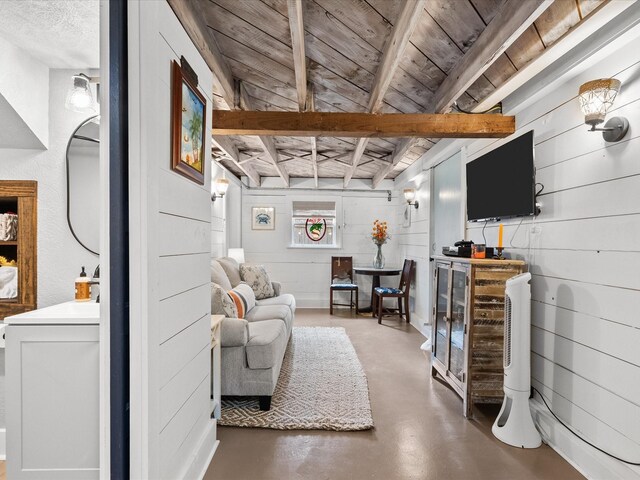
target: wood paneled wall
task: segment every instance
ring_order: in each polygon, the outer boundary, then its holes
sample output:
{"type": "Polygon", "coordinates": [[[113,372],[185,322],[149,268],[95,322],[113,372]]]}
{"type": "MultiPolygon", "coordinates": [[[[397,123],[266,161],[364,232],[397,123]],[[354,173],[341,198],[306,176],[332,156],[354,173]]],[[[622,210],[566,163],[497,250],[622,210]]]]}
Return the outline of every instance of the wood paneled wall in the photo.
{"type": "MultiPolygon", "coordinates": [[[[534,129],[536,180],[545,186],[541,196],[542,212],[537,218],[506,221],[504,239],[509,252],[527,262],[533,276],[532,384],[543,393],[558,416],[599,446],[619,456],[637,461],[640,457],[640,319],[640,167],[637,154],[640,144],[640,50],[628,46],[559,87],[554,92],[517,115],[518,130],[513,137],[534,129]],[[580,84],[589,79],[614,76],[624,83],[611,114],[628,117],[631,129],[622,143],[606,144],[600,133],[588,133],[576,97],[580,84]]],[[[468,144],[469,162],[509,139],[498,141],[477,141],[468,144]]],[[[482,224],[468,224],[467,237],[476,242],[482,242],[482,224]]],[[[489,246],[497,242],[497,224],[488,224],[485,232],[489,246]]]]}
{"type": "MultiPolygon", "coordinates": [[[[212,226],[210,191],[211,166],[206,166],[205,185],[198,185],[170,169],[171,62],[184,56],[198,75],[200,92],[207,98],[207,117],[211,115],[212,74],[166,2],[133,2],[130,7],[130,54],[131,164],[130,169],[131,247],[132,403],[132,478],[196,478],[206,467],[215,446],[215,421],[210,419],[210,262],[212,243],[212,226]]],[[[210,137],[206,135],[205,152],[211,149],[210,137]]]]}
{"type": "MultiPolygon", "coordinates": [[[[215,202],[211,202],[210,232],[211,234],[211,254],[214,258],[226,255],[228,246],[227,242],[226,227],[228,203],[233,185],[230,185],[227,195],[221,199],[217,198],[215,202]]],[[[211,162],[212,168],[212,174],[211,179],[213,182],[217,178],[226,176],[224,170],[215,162],[211,162]]],[[[238,202],[239,198],[234,200],[238,202]]]]}
{"type": "Polygon", "coordinates": [[[431,323],[429,307],[431,285],[430,280],[431,271],[430,256],[430,205],[431,171],[426,171],[412,182],[396,190],[400,203],[397,214],[397,234],[399,253],[402,257],[416,261],[416,277],[414,281],[415,286],[411,292],[411,320],[415,327],[426,335],[430,336],[429,328],[424,325],[431,323]],[[404,202],[403,191],[404,187],[416,189],[416,199],[419,203],[419,208],[410,207],[411,222],[408,227],[402,226],[406,203],[404,202]]]}
{"type": "MultiPolygon", "coordinates": [[[[371,265],[376,249],[369,236],[374,219],[387,220],[392,240],[382,248],[388,265],[401,265],[397,219],[397,195],[389,203],[385,192],[344,192],[312,190],[313,179],[304,179],[309,183],[308,190],[243,190],[242,205],[242,238],[247,262],[265,265],[272,279],[282,283],[283,292],[294,294],[299,307],[329,308],[330,263],[332,255],[354,256],[354,265],[371,265]],[[341,228],[341,249],[317,249],[289,248],[291,241],[291,209],[293,200],[336,201],[338,212],[338,223],[341,228]],[[255,206],[273,206],[276,210],[276,229],[272,231],[255,231],[251,229],[251,208],[255,206]]],[[[372,277],[357,276],[356,280],[360,287],[360,305],[369,305],[372,277]]],[[[383,280],[383,285],[396,286],[400,277],[390,277],[383,280]]],[[[338,181],[336,187],[341,187],[342,183],[338,181]]]]}

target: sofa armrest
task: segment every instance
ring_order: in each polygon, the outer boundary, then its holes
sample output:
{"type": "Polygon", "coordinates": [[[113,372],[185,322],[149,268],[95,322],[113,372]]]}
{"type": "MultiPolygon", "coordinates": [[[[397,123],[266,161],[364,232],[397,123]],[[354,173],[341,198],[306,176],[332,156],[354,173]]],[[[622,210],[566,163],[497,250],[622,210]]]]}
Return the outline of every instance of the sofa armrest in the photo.
{"type": "Polygon", "coordinates": [[[221,325],[221,347],[234,347],[246,345],[249,339],[248,327],[248,323],[245,319],[229,318],[223,318],[221,325]]]}
{"type": "Polygon", "coordinates": [[[274,290],[274,296],[278,297],[281,293],[281,284],[282,283],[273,281],[271,282],[274,290]]]}

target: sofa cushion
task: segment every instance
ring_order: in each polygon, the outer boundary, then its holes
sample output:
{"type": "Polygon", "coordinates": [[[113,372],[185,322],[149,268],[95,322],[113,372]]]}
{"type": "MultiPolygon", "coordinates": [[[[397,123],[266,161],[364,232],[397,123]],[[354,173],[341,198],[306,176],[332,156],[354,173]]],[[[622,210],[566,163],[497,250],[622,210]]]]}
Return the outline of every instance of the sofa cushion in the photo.
{"type": "Polygon", "coordinates": [[[279,305],[283,305],[289,307],[294,313],[296,308],[295,297],[291,294],[283,294],[273,297],[256,301],[257,306],[279,305]]]}
{"type": "Polygon", "coordinates": [[[252,310],[255,306],[255,296],[253,290],[248,285],[241,283],[236,287],[228,291],[228,295],[233,301],[237,310],[237,318],[245,318],[248,312],[252,310]]]}
{"type": "Polygon", "coordinates": [[[238,312],[234,302],[224,289],[219,285],[212,282],[211,285],[211,314],[225,315],[225,317],[234,318],[238,318],[238,312]]]}
{"type": "Polygon", "coordinates": [[[268,274],[264,266],[260,265],[243,264],[239,267],[241,279],[245,282],[253,289],[256,299],[262,299],[272,297],[274,296],[274,289],[268,274]]]}
{"type": "Polygon", "coordinates": [[[288,339],[286,328],[283,322],[278,320],[267,320],[248,324],[249,335],[249,340],[246,346],[247,364],[250,369],[265,369],[274,367],[280,360],[284,354],[288,339]]]}
{"type": "Polygon", "coordinates": [[[241,283],[241,279],[239,270],[239,266],[238,262],[234,259],[230,257],[222,257],[217,259],[218,262],[223,269],[227,276],[229,280],[232,287],[234,288],[241,283]]]}
{"type": "Polygon", "coordinates": [[[245,317],[249,322],[277,319],[285,321],[291,316],[291,310],[285,305],[257,305],[250,311],[249,311],[245,317]]]}
{"type": "Polygon", "coordinates": [[[223,268],[216,259],[211,259],[211,282],[212,282],[220,286],[226,291],[227,291],[233,288],[223,268]]]}
{"type": "Polygon", "coordinates": [[[276,305],[260,306],[256,305],[252,310],[248,312],[245,318],[250,323],[267,320],[278,320],[283,322],[287,326],[287,331],[291,331],[293,322],[293,312],[288,306],[282,305],[276,305]]]}

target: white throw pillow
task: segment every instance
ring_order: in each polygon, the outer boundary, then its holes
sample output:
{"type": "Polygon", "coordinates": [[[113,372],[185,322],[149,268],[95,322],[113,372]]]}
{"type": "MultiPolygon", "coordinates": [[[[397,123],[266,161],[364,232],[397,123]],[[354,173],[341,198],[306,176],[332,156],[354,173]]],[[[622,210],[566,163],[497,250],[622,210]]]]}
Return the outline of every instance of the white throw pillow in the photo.
{"type": "Polygon", "coordinates": [[[235,305],[237,312],[237,318],[245,318],[247,312],[254,308],[256,302],[256,298],[251,287],[244,283],[242,283],[227,292],[229,297],[235,305]]]}

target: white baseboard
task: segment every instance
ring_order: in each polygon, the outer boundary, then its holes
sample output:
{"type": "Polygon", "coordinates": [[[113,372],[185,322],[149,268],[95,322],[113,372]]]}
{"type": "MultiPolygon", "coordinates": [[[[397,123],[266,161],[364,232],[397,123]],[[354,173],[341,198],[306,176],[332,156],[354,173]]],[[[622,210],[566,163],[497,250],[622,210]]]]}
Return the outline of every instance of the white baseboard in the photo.
{"type": "Polygon", "coordinates": [[[182,477],[185,480],[190,480],[195,479],[202,480],[206,473],[219,444],[219,442],[216,438],[216,422],[214,419],[209,425],[203,435],[196,453],[193,457],[192,461],[182,477]]]}
{"type": "Polygon", "coordinates": [[[530,405],[534,421],[545,442],[583,475],[588,479],[601,480],[640,480],[640,469],[626,465],[600,452],[584,442],[571,433],[552,416],[543,404],[535,400],[530,400],[530,405]]]}
{"type": "Polygon", "coordinates": [[[415,327],[424,337],[429,338],[431,335],[431,328],[430,324],[413,311],[411,314],[411,325],[415,327]]]}
{"type": "Polygon", "coordinates": [[[6,430],[7,429],[4,428],[0,429],[0,460],[6,460],[6,430]]]}
{"type": "Polygon", "coordinates": [[[324,300],[320,300],[316,297],[304,297],[296,296],[296,308],[318,309],[319,308],[329,309],[329,303],[328,299],[324,300]]]}

